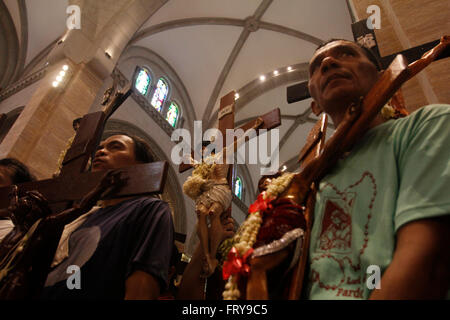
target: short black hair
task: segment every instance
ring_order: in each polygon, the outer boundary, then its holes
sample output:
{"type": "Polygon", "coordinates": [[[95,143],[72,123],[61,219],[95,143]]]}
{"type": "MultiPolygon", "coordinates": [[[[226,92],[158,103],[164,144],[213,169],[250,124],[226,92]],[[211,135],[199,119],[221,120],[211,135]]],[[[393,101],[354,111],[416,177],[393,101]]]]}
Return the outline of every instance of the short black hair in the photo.
{"type": "Polygon", "coordinates": [[[362,49],[367,58],[375,65],[378,71],[382,71],[382,67],[380,62],[375,53],[370,50],[369,48],[363,46],[356,42],[349,40],[345,39],[341,39],[333,38],[321,43],[316,49],[315,52],[319,49],[332,42],[339,41],[344,41],[353,43],[362,49]]]}
{"type": "Polygon", "coordinates": [[[30,172],[26,165],[14,158],[5,158],[0,160],[0,166],[3,166],[14,170],[14,173],[12,177],[11,175],[11,180],[13,184],[17,184],[34,181],[37,179],[30,172]]]}
{"type": "Polygon", "coordinates": [[[147,163],[154,162],[154,158],[151,152],[151,149],[147,142],[141,138],[136,136],[125,134],[124,134],[132,139],[134,143],[134,147],[135,159],[140,162],[143,163],[147,163]]]}
{"type": "Polygon", "coordinates": [[[102,137],[102,140],[106,139],[113,136],[122,135],[131,138],[134,144],[134,153],[136,161],[143,163],[149,163],[155,161],[153,154],[149,145],[144,139],[138,136],[129,134],[125,132],[121,131],[115,131],[113,132],[109,132],[102,137]]]}

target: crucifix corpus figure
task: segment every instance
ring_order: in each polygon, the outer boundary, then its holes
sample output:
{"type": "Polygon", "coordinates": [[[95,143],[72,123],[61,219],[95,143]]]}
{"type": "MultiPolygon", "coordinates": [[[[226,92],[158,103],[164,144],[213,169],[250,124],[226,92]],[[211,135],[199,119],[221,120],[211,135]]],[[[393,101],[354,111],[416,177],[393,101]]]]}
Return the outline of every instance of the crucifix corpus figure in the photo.
{"type": "MultiPolygon", "coordinates": [[[[239,146],[246,142],[249,130],[256,130],[256,135],[260,134],[258,129],[271,130],[281,124],[280,110],[277,108],[268,113],[256,118],[240,127],[244,135],[235,140],[215,155],[211,151],[211,155],[197,164],[191,157],[191,164],[180,164],[180,173],[194,165],[195,169],[192,175],[188,178],[183,187],[184,193],[193,199],[196,203],[196,210],[198,217],[197,229],[202,249],[206,260],[204,264],[202,277],[207,277],[213,273],[218,263],[216,256],[217,250],[221,240],[218,236],[221,225],[220,218],[226,216],[231,216],[231,203],[232,197],[231,190],[232,176],[229,169],[233,166],[227,163],[225,159],[231,159],[230,155],[234,154],[239,146]],[[209,232],[207,222],[208,217],[211,225],[209,232]],[[208,235],[210,239],[208,242],[208,235]]],[[[234,129],[235,92],[233,91],[221,98],[219,113],[218,115],[219,121],[219,129],[225,141],[226,129],[234,129]]]]}
{"type": "MultiPolygon", "coordinates": [[[[220,243],[219,233],[221,225],[220,218],[222,212],[226,212],[230,207],[232,198],[231,190],[227,178],[230,165],[226,163],[227,154],[233,153],[239,145],[245,142],[245,134],[242,138],[238,139],[228,146],[216,154],[213,153],[205,159],[194,165],[195,168],[192,174],[186,181],[183,186],[184,193],[194,200],[196,204],[195,208],[198,218],[197,229],[201,244],[206,260],[203,276],[207,277],[213,273],[218,263],[216,256],[217,248],[220,243]],[[208,235],[208,216],[210,220],[210,237],[208,235]],[[210,238],[210,244],[208,242],[208,238],[210,238]]],[[[263,124],[263,120],[259,117],[250,129],[255,130],[263,124]]],[[[229,112],[234,112],[231,107],[229,112]]]]}

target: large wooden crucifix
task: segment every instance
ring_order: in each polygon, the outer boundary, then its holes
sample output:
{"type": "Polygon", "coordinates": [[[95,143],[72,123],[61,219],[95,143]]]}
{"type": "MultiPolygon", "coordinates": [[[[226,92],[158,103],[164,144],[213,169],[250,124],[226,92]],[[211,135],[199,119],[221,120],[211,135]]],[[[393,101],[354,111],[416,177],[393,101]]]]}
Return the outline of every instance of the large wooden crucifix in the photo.
{"type": "MultiPolygon", "coordinates": [[[[82,119],[73,142],[65,155],[60,173],[57,178],[25,183],[18,185],[19,192],[23,194],[27,191],[35,190],[42,194],[48,202],[52,212],[50,216],[55,215],[64,210],[71,207],[99,184],[106,172],[85,172],[88,163],[95,151],[100,141],[106,121],[129,96],[132,92],[133,88],[129,84],[124,91],[113,94],[115,90],[114,86],[106,91],[102,105],[106,105],[103,110],[85,115],[82,119]]],[[[123,176],[127,181],[124,187],[114,194],[114,198],[162,193],[168,168],[168,163],[163,161],[145,164],[141,164],[120,169],[123,176]]],[[[64,226],[59,226],[46,235],[44,241],[45,252],[40,253],[38,261],[33,261],[33,288],[23,298],[32,297],[43,286],[59,241],[64,226]]],[[[7,208],[10,202],[9,194],[14,190],[14,186],[0,188],[0,209],[7,208]]],[[[9,211],[3,210],[3,215],[9,211]]]]}
{"type": "MultiPolygon", "coordinates": [[[[219,123],[218,128],[222,134],[224,147],[226,144],[226,131],[229,129],[234,129],[235,117],[235,91],[232,91],[221,98],[218,116],[219,123]]],[[[281,125],[281,120],[280,109],[277,108],[269,112],[246,123],[237,129],[245,132],[254,127],[259,117],[263,122],[256,131],[256,134],[259,135],[259,130],[262,129],[270,130],[281,125]]],[[[233,178],[235,167],[231,166],[227,177],[230,188],[233,192],[233,178]]],[[[231,216],[231,206],[227,212],[227,216],[231,216]]],[[[227,158],[225,154],[225,158],[227,158]]]]}
{"type": "MultiPolygon", "coordinates": [[[[95,151],[97,146],[100,141],[106,121],[129,96],[133,90],[130,85],[122,92],[116,93],[108,105],[103,110],[85,115],[81,120],[79,128],[71,146],[65,155],[59,177],[39,181],[20,184],[19,189],[24,192],[27,191],[36,190],[46,197],[52,207],[63,208],[71,202],[79,200],[100,181],[104,173],[100,172],[85,172],[87,164],[95,151]]],[[[127,168],[124,168],[124,173],[131,179],[133,179],[133,183],[128,183],[116,196],[121,197],[125,197],[133,195],[155,193],[160,193],[164,186],[164,182],[167,171],[167,162],[155,162],[150,164],[139,165],[127,168]]],[[[0,188],[0,208],[6,208],[9,203],[9,199],[8,195],[12,188],[12,186],[0,188]]]]}
{"type": "MultiPolygon", "coordinates": [[[[234,135],[233,141],[226,141],[227,133],[228,129],[234,129],[235,92],[233,91],[221,98],[218,118],[219,122],[219,130],[221,134],[221,138],[216,136],[215,139],[222,139],[221,143],[223,148],[219,151],[215,149],[214,160],[210,159],[216,164],[211,167],[207,160],[203,159],[203,150],[201,155],[202,161],[198,165],[198,170],[193,172],[193,175],[187,179],[183,186],[184,193],[193,199],[196,205],[196,212],[198,217],[197,226],[197,230],[201,245],[206,261],[204,269],[204,276],[210,276],[216,269],[217,261],[215,258],[217,249],[220,244],[221,239],[218,238],[218,232],[220,228],[220,218],[231,217],[231,206],[233,194],[232,177],[233,179],[233,170],[229,170],[232,165],[229,161],[237,149],[237,147],[248,140],[247,132],[250,128],[254,130],[251,134],[259,135],[260,129],[273,129],[281,124],[280,110],[276,109],[246,124],[240,128],[244,132],[244,136],[239,138],[234,135]],[[207,227],[207,220],[210,219],[210,228],[207,227]]],[[[180,165],[179,170],[181,173],[191,167],[191,163],[180,165]]],[[[191,151],[191,161],[196,158],[191,151]]]]}
{"type": "MultiPolygon", "coordinates": [[[[221,98],[220,103],[218,118],[219,121],[218,128],[223,137],[222,146],[226,147],[226,129],[235,129],[234,125],[235,119],[235,91],[231,91],[226,95],[221,98]]],[[[259,129],[265,129],[268,131],[281,125],[281,117],[279,108],[276,108],[271,111],[248,122],[236,129],[245,132],[255,126],[258,118],[262,120],[263,122],[256,131],[256,135],[259,135],[259,129]]],[[[191,169],[193,165],[189,163],[182,163],[179,167],[179,172],[181,173],[191,169]]],[[[227,178],[231,190],[233,190],[232,182],[233,178],[233,170],[234,166],[231,166],[227,178]]],[[[192,151],[191,155],[194,159],[194,154],[192,151]]],[[[228,214],[232,213],[229,208],[228,214]]]]}
{"type": "MultiPolygon", "coordinates": [[[[440,43],[439,39],[399,52],[383,57],[380,55],[377,41],[374,30],[367,27],[367,19],[362,20],[352,24],[352,30],[354,41],[370,50],[378,59],[383,70],[387,69],[396,56],[400,54],[405,57],[408,62],[411,63],[421,58],[423,54],[435,47],[440,43]]],[[[307,99],[311,97],[308,88],[308,81],[304,81],[297,84],[287,87],[287,101],[289,104],[307,99]]],[[[450,50],[447,49],[437,60],[445,58],[450,56],[450,50]]]]}

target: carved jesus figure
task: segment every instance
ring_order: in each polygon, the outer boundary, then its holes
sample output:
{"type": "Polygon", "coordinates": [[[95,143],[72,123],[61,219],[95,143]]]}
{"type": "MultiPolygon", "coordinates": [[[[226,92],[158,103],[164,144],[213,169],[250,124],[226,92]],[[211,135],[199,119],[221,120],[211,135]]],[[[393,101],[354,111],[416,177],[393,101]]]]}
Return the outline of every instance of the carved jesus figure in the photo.
{"type": "MultiPolygon", "coordinates": [[[[220,221],[221,213],[226,211],[231,204],[232,197],[231,190],[228,184],[227,178],[229,165],[219,161],[228,150],[236,150],[239,145],[245,142],[245,135],[238,139],[231,145],[227,147],[216,155],[213,155],[204,162],[196,165],[192,175],[186,181],[183,186],[183,192],[195,201],[198,220],[197,225],[197,230],[206,261],[203,276],[207,277],[213,273],[218,263],[216,257],[217,249],[221,241],[220,237],[221,223],[220,221]],[[209,231],[207,221],[208,217],[210,221],[210,226],[209,231]],[[208,244],[208,232],[211,240],[208,244]]],[[[262,118],[257,118],[254,125],[250,130],[259,128],[263,123],[262,118]]]]}

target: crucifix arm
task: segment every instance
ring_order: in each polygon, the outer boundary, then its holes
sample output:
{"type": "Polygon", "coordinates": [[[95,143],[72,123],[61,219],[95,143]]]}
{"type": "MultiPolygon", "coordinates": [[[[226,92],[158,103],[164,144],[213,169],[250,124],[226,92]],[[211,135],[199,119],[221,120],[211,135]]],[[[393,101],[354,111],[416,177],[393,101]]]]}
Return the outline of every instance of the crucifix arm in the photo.
{"type": "Polygon", "coordinates": [[[409,78],[411,78],[421,71],[421,70],[427,66],[432,62],[440,58],[440,56],[444,54],[448,49],[450,45],[450,36],[443,36],[441,39],[439,44],[432,49],[428,51],[419,59],[408,65],[409,73],[409,78]]]}
{"type": "Polygon", "coordinates": [[[246,142],[247,134],[250,130],[255,130],[259,128],[264,124],[264,120],[260,117],[258,117],[255,122],[255,124],[244,133],[244,135],[235,140],[234,141],[233,143],[228,146],[225,147],[222,151],[217,154],[217,158],[224,157],[223,161],[227,160],[225,159],[226,155],[230,152],[233,153],[237,150],[239,146],[246,142]]]}

